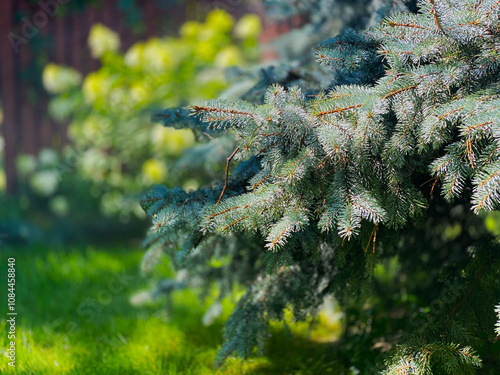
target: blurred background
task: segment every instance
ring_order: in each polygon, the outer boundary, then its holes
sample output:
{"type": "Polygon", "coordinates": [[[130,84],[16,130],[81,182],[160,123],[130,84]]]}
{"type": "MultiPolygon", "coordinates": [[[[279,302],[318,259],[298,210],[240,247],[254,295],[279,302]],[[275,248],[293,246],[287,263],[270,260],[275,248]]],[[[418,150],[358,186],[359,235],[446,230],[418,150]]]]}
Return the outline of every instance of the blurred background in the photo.
{"type": "MultiPolygon", "coordinates": [[[[260,85],[272,66],[277,68],[266,83],[291,81],[301,74],[296,68],[313,62],[313,45],[350,27],[360,30],[383,19],[390,1],[376,0],[294,0],[154,0],[3,0],[0,4],[1,61],[0,66],[0,273],[6,273],[8,257],[16,258],[18,326],[17,337],[18,373],[126,374],[131,373],[203,374],[216,372],[211,365],[222,339],[222,324],[230,312],[233,299],[214,306],[210,301],[200,303],[192,291],[183,291],[162,299],[154,299],[150,293],[154,280],[173,275],[167,260],[147,277],[138,271],[143,253],[141,241],[151,223],[138,204],[141,195],[156,183],[191,190],[223,177],[226,159],[233,149],[230,141],[221,140],[203,169],[192,169],[185,151],[203,147],[191,131],[166,128],[150,120],[154,112],[166,108],[200,104],[216,96],[235,100],[251,90],[265,90],[260,85]]],[[[334,341],[341,334],[341,315],[332,304],[313,330],[309,324],[294,325],[294,335],[280,329],[270,339],[268,357],[244,362],[231,360],[223,373],[339,373],[340,366],[331,354],[333,349],[325,343],[334,341]]],[[[317,66],[307,79],[331,82],[329,72],[317,66]]],[[[489,230],[500,232],[500,221],[494,212],[484,219],[489,230]]],[[[4,334],[0,339],[0,353],[8,345],[4,334]]],[[[0,361],[0,371],[11,371],[4,361],[0,361]]],[[[0,328],[5,330],[7,320],[2,316],[0,328]]],[[[405,6],[414,11],[414,1],[405,6]]]]}
{"type": "Polygon", "coordinates": [[[0,208],[0,243],[30,243],[41,241],[61,244],[78,241],[131,237],[142,238],[146,219],[138,204],[138,196],[154,183],[196,187],[197,179],[170,172],[169,162],[195,143],[191,132],[168,130],[150,123],[151,113],[162,108],[197,103],[218,96],[227,86],[223,68],[259,62],[261,56],[258,45],[261,28],[258,3],[218,4],[211,2],[163,0],[150,2],[129,0],[107,1],[25,1],[3,1],[1,7],[2,48],[0,116],[1,131],[0,208]]]}

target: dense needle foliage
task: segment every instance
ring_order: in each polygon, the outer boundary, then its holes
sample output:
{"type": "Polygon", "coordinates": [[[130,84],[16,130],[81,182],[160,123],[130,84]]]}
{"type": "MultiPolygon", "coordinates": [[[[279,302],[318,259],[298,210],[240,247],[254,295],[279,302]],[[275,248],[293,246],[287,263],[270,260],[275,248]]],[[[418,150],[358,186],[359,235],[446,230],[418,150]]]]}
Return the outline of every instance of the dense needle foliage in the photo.
{"type": "Polygon", "coordinates": [[[226,339],[215,362],[220,365],[230,354],[251,355],[254,347],[263,348],[269,320],[282,320],[288,308],[299,321],[316,314],[325,297],[333,295],[346,314],[342,344],[347,362],[363,374],[378,372],[386,374],[467,374],[499,368],[498,311],[495,307],[500,301],[500,247],[497,240],[485,231],[479,213],[497,209],[500,201],[500,53],[500,1],[471,1],[421,0],[418,14],[399,13],[391,15],[380,25],[362,33],[348,31],[319,45],[316,50],[317,61],[336,70],[329,90],[305,94],[300,86],[270,85],[262,102],[213,100],[192,108],[190,118],[186,110],[169,109],[155,117],[170,126],[188,127],[201,134],[208,133],[208,145],[227,131],[235,135],[235,150],[228,158],[226,177],[194,192],[157,186],[144,197],[141,205],[154,218],[143,266],[147,269],[165,252],[179,269],[187,270],[185,279],[162,284],[167,291],[182,285],[207,285],[216,280],[224,297],[236,284],[246,286],[246,291],[226,324],[226,339]]]}

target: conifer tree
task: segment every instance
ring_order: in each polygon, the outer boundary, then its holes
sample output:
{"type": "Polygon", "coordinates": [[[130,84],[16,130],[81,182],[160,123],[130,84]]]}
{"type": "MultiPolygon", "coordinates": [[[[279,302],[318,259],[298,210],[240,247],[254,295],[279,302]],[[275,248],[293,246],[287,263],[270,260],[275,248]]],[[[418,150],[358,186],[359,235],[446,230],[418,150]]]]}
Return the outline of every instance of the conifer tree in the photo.
{"type": "Polygon", "coordinates": [[[264,345],[270,320],[282,320],[287,308],[298,321],[315,315],[326,296],[334,296],[346,314],[340,354],[348,365],[365,374],[459,374],[492,373],[500,367],[498,343],[500,320],[500,246],[497,239],[484,229],[481,213],[500,208],[500,0],[420,0],[418,14],[398,13],[388,17],[379,25],[359,34],[349,30],[315,48],[316,59],[334,72],[328,90],[316,91],[295,86],[273,84],[266,90],[263,102],[215,100],[187,109],[168,109],[154,118],[169,126],[191,128],[210,144],[226,134],[234,135],[235,149],[228,157],[224,175],[211,185],[193,192],[156,186],[144,198],[141,205],[153,219],[143,266],[148,270],[163,253],[168,255],[177,269],[185,269],[189,276],[181,282],[163,283],[166,291],[185,285],[218,284],[221,298],[232,291],[235,284],[247,287],[226,325],[225,340],[215,362],[219,366],[232,354],[246,357],[264,345]]]}

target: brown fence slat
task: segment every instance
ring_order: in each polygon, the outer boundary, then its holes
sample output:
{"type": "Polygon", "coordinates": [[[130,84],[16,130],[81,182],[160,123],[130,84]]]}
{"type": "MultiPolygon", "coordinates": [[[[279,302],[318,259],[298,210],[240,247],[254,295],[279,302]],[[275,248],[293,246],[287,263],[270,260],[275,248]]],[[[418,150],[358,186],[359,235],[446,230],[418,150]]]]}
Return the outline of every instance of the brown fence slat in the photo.
{"type": "MultiPolygon", "coordinates": [[[[0,66],[1,76],[0,80],[1,86],[4,117],[2,128],[5,141],[4,157],[5,163],[5,169],[7,177],[7,192],[12,193],[16,190],[16,171],[15,167],[17,130],[16,127],[16,97],[14,94],[16,90],[17,62],[17,57],[7,37],[1,37],[0,48],[2,59],[0,66]]],[[[0,28],[2,36],[7,36],[14,28],[14,21],[15,3],[12,1],[2,1],[0,4],[0,28]]]]}
{"type": "MultiPolygon", "coordinates": [[[[21,77],[24,77],[21,82],[18,82],[16,86],[17,92],[20,96],[21,106],[21,110],[17,127],[20,131],[22,138],[21,143],[17,144],[17,153],[21,153],[35,154],[37,147],[37,143],[34,134],[34,118],[33,107],[30,102],[34,100],[32,88],[30,86],[30,82],[26,82],[26,75],[29,74],[30,66],[33,60],[34,55],[32,49],[27,45],[20,48],[19,55],[19,64],[18,68],[21,77]]],[[[34,13],[30,4],[25,0],[19,1],[18,9],[24,14],[29,15],[34,13]]],[[[37,34],[39,31],[39,27],[34,26],[34,20],[28,17],[29,22],[32,24],[37,34]]],[[[32,43],[31,39],[28,43],[32,43]]]]}

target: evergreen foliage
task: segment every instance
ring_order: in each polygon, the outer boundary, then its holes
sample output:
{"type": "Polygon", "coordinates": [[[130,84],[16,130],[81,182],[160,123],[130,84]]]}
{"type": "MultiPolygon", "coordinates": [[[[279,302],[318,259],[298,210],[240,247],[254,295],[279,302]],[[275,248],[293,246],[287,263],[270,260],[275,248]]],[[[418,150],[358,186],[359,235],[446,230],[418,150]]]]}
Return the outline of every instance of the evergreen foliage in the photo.
{"type": "MultiPolygon", "coordinates": [[[[263,4],[269,16],[275,18],[281,23],[283,18],[288,19],[300,20],[303,26],[281,35],[264,46],[264,51],[279,56],[282,61],[300,61],[302,69],[306,63],[312,62],[313,54],[310,53],[311,46],[315,45],[327,38],[340,33],[349,28],[359,31],[378,24],[387,16],[397,11],[416,11],[415,0],[263,0],[263,4]]],[[[316,64],[316,69],[320,68],[316,64]]]]}
{"type": "Polygon", "coordinates": [[[395,11],[405,11],[412,10],[415,6],[415,0],[356,0],[352,1],[334,0],[263,0],[264,5],[270,14],[277,18],[285,18],[293,16],[297,14],[307,14],[316,25],[329,22],[336,19],[346,24],[344,26],[362,28],[369,23],[377,22],[378,23],[388,14],[395,11]]]}
{"type": "MultiPolygon", "coordinates": [[[[333,295],[346,314],[342,345],[347,362],[364,374],[470,374],[500,367],[498,343],[500,287],[500,246],[497,239],[488,234],[478,213],[498,209],[500,198],[500,93],[499,89],[500,1],[460,0],[420,0],[418,14],[400,13],[391,15],[378,26],[361,33],[349,31],[320,45],[316,50],[316,60],[336,71],[330,89],[312,94],[297,86],[270,85],[262,102],[213,100],[190,111],[210,129],[213,140],[229,131],[235,138],[235,151],[227,159],[226,174],[211,185],[193,192],[156,186],[141,202],[154,224],[146,243],[149,250],[143,264],[149,269],[162,253],[167,253],[178,269],[188,270],[188,283],[219,284],[221,298],[240,284],[247,288],[226,325],[225,341],[215,362],[220,366],[230,354],[250,356],[254,347],[263,349],[269,320],[282,320],[288,308],[299,321],[316,314],[325,297],[333,295]]],[[[205,126],[180,111],[175,125],[199,129],[205,126]]]]}

